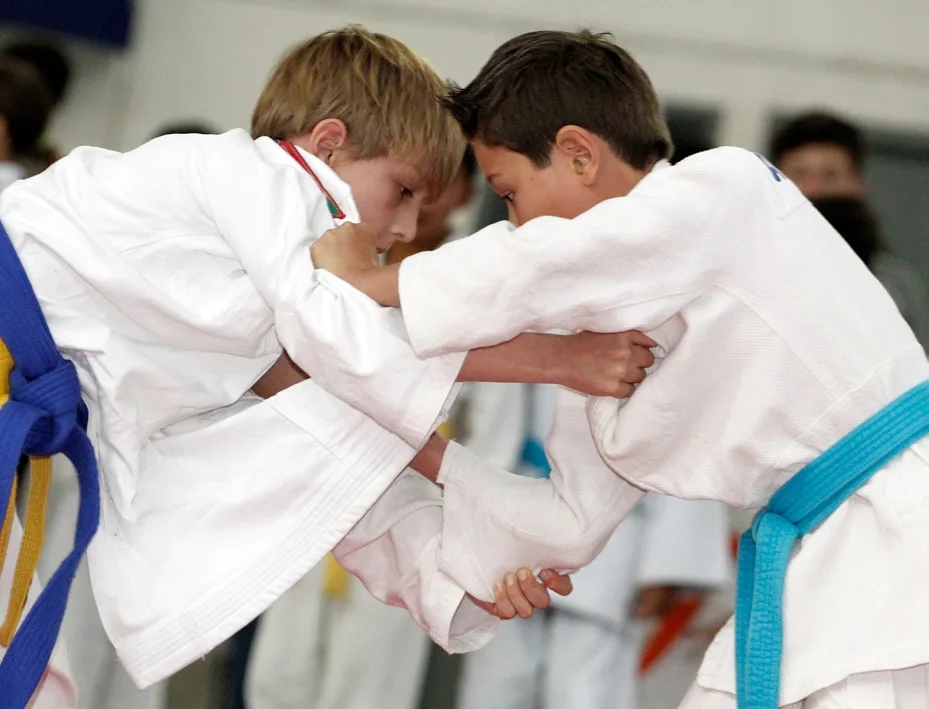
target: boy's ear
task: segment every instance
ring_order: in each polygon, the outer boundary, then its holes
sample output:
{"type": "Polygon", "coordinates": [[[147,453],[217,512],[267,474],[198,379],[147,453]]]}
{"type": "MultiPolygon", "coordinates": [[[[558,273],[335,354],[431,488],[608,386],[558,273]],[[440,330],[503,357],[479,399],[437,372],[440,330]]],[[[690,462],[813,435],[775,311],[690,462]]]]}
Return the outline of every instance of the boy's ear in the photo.
{"type": "Polygon", "coordinates": [[[577,126],[569,125],[561,128],[556,135],[554,149],[570,167],[571,170],[580,176],[581,180],[587,186],[594,182],[599,166],[599,149],[590,132],[577,126]]]}
{"type": "Polygon", "coordinates": [[[329,163],[333,154],[338,150],[346,148],[348,143],[348,132],[347,127],[341,119],[327,118],[316,124],[310,133],[300,136],[292,141],[325,162],[329,163]]]}

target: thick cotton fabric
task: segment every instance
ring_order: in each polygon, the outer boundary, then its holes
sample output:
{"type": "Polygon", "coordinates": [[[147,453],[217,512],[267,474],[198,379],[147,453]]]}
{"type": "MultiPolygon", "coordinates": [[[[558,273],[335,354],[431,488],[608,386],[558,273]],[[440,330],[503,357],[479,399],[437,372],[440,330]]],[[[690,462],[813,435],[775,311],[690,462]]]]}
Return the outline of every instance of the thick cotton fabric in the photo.
{"type": "MultiPolygon", "coordinates": [[[[716,499],[737,508],[761,507],[784,482],[858,424],[929,376],[926,356],[889,295],[845,243],[791,183],[755,153],[723,147],[652,172],[626,197],[605,201],[574,220],[541,217],[517,229],[498,223],[463,241],[406,260],[399,271],[403,313],[414,348],[423,357],[493,344],[528,329],[644,330],[662,345],[663,360],[624,407],[608,399],[590,400],[586,407],[586,439],[577,402],[570,422],[579,442],[572,446],[554,430],[548,449],[560,476],[546,481],[520,481],[528,490],[515,492],[512,480],[471,474],[477,466],[457,449],[448,463],[445,535],[442,568],[471,592],[488,596],[490,578],[519,559],[535,567],[575,568],[589,561],[646,489],[688,499],[716,499]],[[517,543],[488,555],[484,541],[516,534],[517,543]]],[[[929,600],[917,590],[929,587],[929,561],[924,543],[929,531],[929,446],[922,441],[890,463],[814,532],[800,541],[788,568],[785,590],[781,704],[791,704],[854,675],[929,663],[929,600]]],[[[732,694],[735,688],[732,625],[721,632],[706,655],[698,680],[700,687],[732,694]]]]}
{"type": "Polygon", "coordinates": [[[14,184],[0,196],[0,214],[35,289],[57,345],[78,369],[102,476],[103,522],[89,553],[90,573],[103,625],[133,681],[144,688],[199,658],[259,614],[346,536],[346,564],[368,555],[366,586],[384,601],[408,606],[415,619],[444,647],[467,649],[483,641],[494,625],[489,616],[465,611],[461,638],[448,635],[464,593],[437,570],[435,536],[439,527],[441,498],[400,493],[390,497],[391,509],[360,522],[447,413],[462,355],[420,361],[411,351],[399,312],[382,308],[338,280],[314,269],[308,246],[335,223],[326,205],[327,192],[350,220],[359,219],[349,188],[324,163],[305,153],[316,179],[271,139],[253,140],[241,129],[221,136],[167,136],[125,154],[82,147],[37,177],[14,184]],[[312,378],[264,402],[247,392],[280,355],[283,347],[312,378]],[[393,524],[414,528],[409,534],[392,535],[393,524]]]}
{"type": "MultiPolygon", "coordinates": [[[[899,670],[864,673],[853,675],[833,685],[817,691],[802,701],[787,705],[784,709],[929,709],[929,669],[924,665],[899,670]]],[[[728,693],[705,689],[695,685],[684,699],[680,709],[736,709],[735,698],[728,693]]]]}

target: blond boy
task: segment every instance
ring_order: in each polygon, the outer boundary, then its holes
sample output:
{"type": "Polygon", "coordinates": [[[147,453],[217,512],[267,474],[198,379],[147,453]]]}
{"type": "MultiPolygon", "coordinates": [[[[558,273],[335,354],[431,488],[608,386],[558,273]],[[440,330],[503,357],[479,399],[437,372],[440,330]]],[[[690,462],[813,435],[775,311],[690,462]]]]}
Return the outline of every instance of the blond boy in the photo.
{"type": "MultiPolygon", "coordinates": [[[[42,444],[18,444],[33,456],[65,451],[77,464],[84,495],[76,552],[69,559],[68,574],[95,526],[93,457],[99,462],[102,499],[101,529],[88,551],[92,582],[104,626],[134,682],[145,687],[198,658],[261,612],[344,538],[345,558],[366,557],[371,591],[386,601],[406,606],[435,639],[451,648],[471,647],[471,632],[490,618],[463,600],[463,592],[438,571],[431,534],[392,535],[395,528],[437,528],[439,500],[421,493],[420,480],[399,474],[445,414],[459,379],[558,381],[598,393],[613,393],[625,380],[643,377],[620,338],[551,338],[537,334],[472,354],[419,360],[410,349],[400,317],[314,267],[307,246],[339,223],[364,219],[374,230],[378,250],[412,237],[420,205],[456,173],[464,145],[459,129],[437,104],[445,86],[433,70],[398,41],[354,27],[313,37],[286,56],[272,75],[254,112],[252,136],[240,130],[218,136],[184,135],[162,137],[126,154],[82,147],[41,175],[11,187],[0,198],[0,219],[8,235],[4,267],[24,269],[29,281],[3,295],[14,306],[38,302],[58,351],[68,358],[34,365],[36,379],[53,374],[72,400],[64,410],[48,413],[54,433],[34,429],[42,444]],[[249,390],[271,394],[283,350],[312,378],[264,401],[249,390]],[[89,448],[76,404],[78,392],[87,404],[89,448]],[[364,515],[382,495],[385,514],[364,515]],[[383,429],[366,416],[389,422],[383,429]]],[[[0,332],[21,368],[35,364],[10,328],[0,332]]],[[[27,411],[14,385],[10,411],[27,411]]],[[[9,683],[28,684],[26,674],[18,673],[9,683]]],[[[31,657],[45,652],[29,639],[31,657]]]]}

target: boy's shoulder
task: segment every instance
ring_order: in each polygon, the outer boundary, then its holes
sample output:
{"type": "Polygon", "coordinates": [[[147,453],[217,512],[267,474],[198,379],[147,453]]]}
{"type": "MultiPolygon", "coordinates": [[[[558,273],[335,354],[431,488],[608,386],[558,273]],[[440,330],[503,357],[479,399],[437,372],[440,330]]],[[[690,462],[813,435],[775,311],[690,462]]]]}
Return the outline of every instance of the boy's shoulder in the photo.
{"type": "Polygon", "coordinates": [[[765,157],[760,154],[743,148],[731,146],[724,146],[697,153],[686,158],[674,166],[676,170],[687,171],[704,171],[734,178],[750,175],[760,175],[767,171],[769,177],[783,177],[765,157]]]}
{"type": "Polygon", "coordinates": [[[176,150],[181,151],[194,150],[233,150],[240,149],[255,150],[255,142],[246,130],[239,128],[218,134],[206,134],[188,133],[168,134],[154,137],[142,146],[157,146],[158,150],[169,151],[176,150]]]}
{"type": "Polygon", "coordinates": [[[690,156],[676,165],[672,169],[682,181],[692,184],[699,182],[704,183],[707,189],[736,201],[757,203],[761,209],[768,207],[781,219],[806,201],[799,189],[763,155],[739,147],[720,147],[690,156]]]}
{"type": "Polygon", "coordinates": [[[155,138],[142,148],[154,159],[195,166],[194,170],[219,187],[218,192],[224,192],[222,185],[248,182],[256,197],[277,202],[283,211],[299,205],[299,211],[309,213],[314,233],[320,234],[332,227],[334,218],[358,221],[357,210],[349,186],[323,161],[295,146],[266,137],[254,138],[245,130],[235,129],[219,135],[177,134],[155,138]]]}
{"type": "Polygon", "coordinates": [[[656,190],[665,194],[678,194],[689,200],[698,195],[701,202],[713,201],[718,197],[751,194],[754,186],[764,179],[770,179],[769,166],[763,157],[744,149],[735,147],[720,147],[694,154],[673,165],[659,163],[650,175],[637,190],[656,190]]]}

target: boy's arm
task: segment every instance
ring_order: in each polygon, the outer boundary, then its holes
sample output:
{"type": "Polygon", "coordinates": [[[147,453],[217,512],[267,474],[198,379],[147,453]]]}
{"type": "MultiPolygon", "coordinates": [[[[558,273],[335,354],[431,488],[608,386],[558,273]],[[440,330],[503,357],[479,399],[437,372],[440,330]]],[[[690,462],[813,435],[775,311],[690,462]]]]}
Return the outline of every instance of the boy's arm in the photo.
{"type": "Polygon", "coordinates": [[[452,653],[476,650],[490,640],[500,619],[531,616],[534,608],[548,608],[550,597],[546,587],[564,596],[571,591],[571,580],[550,571],[542,572],[543,585],[530,573],[524,572],[510,584],[499,583],[489,603],[470,596],[440,568],[439,561],[443,537],[443,502],[440,490],[412,471],[407,471],[391,486],[371,509],[333,550],[335,557],[344,568],[358,577],[373,596],[386,603],[406,608],[416,622],[442,647],[452,653]]]}
{"type": "MultiPolygon", "coordinates": [[[[653,364],[654,357],[649,348],[656,345],[651,339],[637,332],[612,334],[581,333],[574,335],[555,335],[524,333],[508,342],[468,352],[457,377],[458,382],[516,382],[561,384],[590,395],[624,398],[633,394],[635,384],[644,380],[645,369],[653,364]]],[[[253,387],[255,393],[265,399],[309,377],[285,352],[253,387]]]]}
{"type": "Polygon", "coordinates": [[[627,398],[632,395],[635,385],[644,379],[646,369],[654,363],[654,357],[649,348],[656,347],[655,341],[638,332],[603,334],[585,332],[572,335],[553,335],[537,333],[524,333],[507,342],[470,351],[467,355],[458,376],[459,382],[500,382],[560,384],[589,395],[627,398]]]}
{"type": "Polygon", "coordinates": [[[533,574],[549,568],[562,573],[577,570],[594,559],[620,522],[639,503],[645,492],[625,482],[605,465],[595,448],[585,410],[586,397],[561,389],[555,424],[546,449],[553,467],[550,480],[531,479],[513,474],[482,461],[456,444],[433,439],[410,466],[445,486],[440,569],[476,598],[485,601],[495,600],[495,585],[516,569],[527,567],[533,574]]]}
{"type": "Polygon", "coordinates": [[[492,225],[473,236],[407,259],[398,268],[375,269],[357,259],[363,235],[331,234],[313,247],[316,266],[334,271],[383,304],[401,305],[412,345],[420,356],[471,349],[504,341],[525,330],[543,331],[557,328],[611,332],[630,330],[650,331],[673,316],[726,272],[744,249],[746,233],[757,239],[751,215],[763,213],[759,195],[763,181],[772,179],[766,165],[749,153],[732,149],[714,158],[723,163],[718,174],[707,168],[707,159],[650,174],[628,197],[607,200],[574,220],[545,217],[534,219],[517,229],[505,223],[492,225]]]}
{"type": "MultiPolygon", "coordinates": [[[[449,652],[475,649],[492,635],[494,624],[484,613],[505,619],[530,617],[535,609],[546,608],[551,604],[548,589],[567,596],[573,588],[570,579],[551,570],[541,571],[542,584],[526,569],[520,569],[495,586],[493,603],[465,596],[461,590],[437,569],[437,555],[441,539],[441,495],[436,487],[427,483],[424,478],[435,480],[445,451],[446,442],[434,434],[413,460],[424,474],[404,473],[333,551],[342,565],[359,577],[373,595],[383,602],[406,607],[418,624],[449,652]],[[453,599],[459,600],[451,617],[449,608],[453,599]]],[[[284,354],[254,388],[256,394],[267,398],[309,378],[284,354]]]]}

